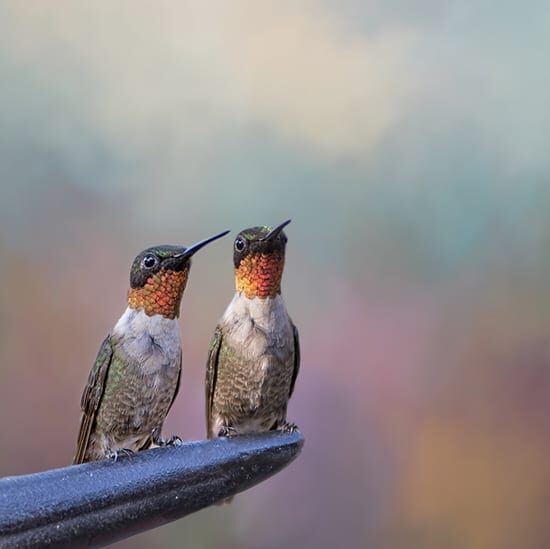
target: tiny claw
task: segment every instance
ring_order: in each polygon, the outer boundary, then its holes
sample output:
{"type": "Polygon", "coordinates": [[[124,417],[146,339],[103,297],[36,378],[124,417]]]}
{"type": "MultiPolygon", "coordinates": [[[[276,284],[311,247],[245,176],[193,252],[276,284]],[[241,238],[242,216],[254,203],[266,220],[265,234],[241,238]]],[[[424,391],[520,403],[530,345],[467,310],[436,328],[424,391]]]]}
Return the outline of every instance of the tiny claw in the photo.
{"type": "Polygon", "coordinates": [[[109,459],[113,460],[113,462],[117,462],[120,457],[130,457],[134,455],[136,453],[132,450],[127,448],[121,448],[123,449],[118,449],[114,450],[110,449],[105,453],[106,458],[109,459]]]}
{"type": "Polygon", "coordinates": [[[237,435],[237,432],[235,428],[231,426],[228,426],[224,425],[219,429],[218,433],[218,437],[233,437],[237,435]]]}
{"type": "Polygon", "coordinates": [[[277,429],[278,430],[283,432],[292,433],[300,430],[299,429],[298,426],[294,423],[293,423],[285,421],[279,425],[277,429]]]}
{"type": "Polygon", "coordinates": [[[159,444],[159,446],[180,446],[184,443],[183,442],[180,437],[177,436],[179,435],[173,435],[168,439],[166,439],[162,440],[162,444],[159,444]]]}
{"type": "Polygon", "coordinates": [[[167,439],[164,439],[160,438],[155,442],[159,447],[178,446],[179,446],[183,444],[182,440],[179,436],[175,435],[174,435],[167,439]]]}

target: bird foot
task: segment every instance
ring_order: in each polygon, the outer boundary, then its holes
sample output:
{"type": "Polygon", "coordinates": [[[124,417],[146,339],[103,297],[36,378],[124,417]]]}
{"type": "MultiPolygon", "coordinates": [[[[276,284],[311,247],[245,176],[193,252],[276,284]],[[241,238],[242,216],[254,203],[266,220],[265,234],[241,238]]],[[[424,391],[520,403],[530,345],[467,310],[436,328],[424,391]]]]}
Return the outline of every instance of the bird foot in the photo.
{"type": "Polygon", "coordinates": [[[105,455],[107,459],[111,459],[113,462],[117,462],[120,457],[130,457],[134,455],[136,453],[132,450],[127,448],[121,448],[123,449],[118,449],[114,450],[110,449],[105,453],[105,455]]]}
{"type": "Polygon", "coordinates": [[[300,431],[299,430],[298,426],[294,423],[283,421],[277,428],[277,430],[288,433],[292,433],[298,431],[300,431]]]}
{"type": "Polygon", "coordinates": [[[237,432],[235,428],[231,426],[228,426],[224,425],[219,429],[218,433],[218,437],[233,437],[237,435],[237,432]]]}
{"type": "Polygon", "coordinates": [[[159,438],[156,440],[154,440],[154,443],[160,447],[179,446],[183,444],[182,440],[179,436],[175,435],[173,435],[167,439],[159,438]]]}

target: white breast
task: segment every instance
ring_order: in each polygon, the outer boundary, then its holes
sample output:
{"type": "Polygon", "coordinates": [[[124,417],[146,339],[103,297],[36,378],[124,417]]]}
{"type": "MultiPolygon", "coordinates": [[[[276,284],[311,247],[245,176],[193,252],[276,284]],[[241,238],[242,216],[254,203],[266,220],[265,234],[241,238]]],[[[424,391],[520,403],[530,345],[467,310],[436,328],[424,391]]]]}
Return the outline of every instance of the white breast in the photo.
{"type": "Polygon", "coordinates": [[[134,359],[146,372],[151,373],[167,367],[179,367],[181,351],[181,343],[179,327],[176,319],[165,318],[161,315],[148,316],[142,309],[138,310],[128,307],[113,329],[113,337],[118,339],[120,348],[130,359],[134,359]]]}
{"type": "Polygon", "coordinates": [[[287,344],[293,340],[292,325],[285,305],[281,295],[266,299],[256,298],[250,299],[241,293],[236,293],[224,314],[221,321],[227,342],[247,353],[247,358],[256,359],[265,354],[267,347],[290,349],[294,347],[287,344]]]}

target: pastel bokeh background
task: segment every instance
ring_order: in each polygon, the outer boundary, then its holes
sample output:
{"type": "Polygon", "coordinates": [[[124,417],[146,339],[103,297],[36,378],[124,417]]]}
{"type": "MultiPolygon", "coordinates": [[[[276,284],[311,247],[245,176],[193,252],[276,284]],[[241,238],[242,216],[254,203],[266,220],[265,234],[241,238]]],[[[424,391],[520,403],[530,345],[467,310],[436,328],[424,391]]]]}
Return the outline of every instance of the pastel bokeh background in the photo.
{"type": "MultiPolygon", "coordinates": [[[[357,0],[286,2],[58,2],[0,2],[0,477],[68,465],[74,452],[81,392],[99,344],[124,309],[130,261],[139,250],[156,243],[187,244],[221,230],[292,219],[283,291],[302,338],[302,368],[289,413],[307,438],[301,458],[280,475],[238,497],[233,505],[209,510],[119,544],[123,547],[272,548],[284,547],[455,548],[538,548],[550,545],[550,155],[547,148],[550,129],[550,8],[547,2],[357,0]]],[[[164,427],[191,440],[204,437],[203,382],[208,340],[233,291],[230,236],[197,254],[184,300],[181,324],[185,355],[183,387],[164,427]]]]}

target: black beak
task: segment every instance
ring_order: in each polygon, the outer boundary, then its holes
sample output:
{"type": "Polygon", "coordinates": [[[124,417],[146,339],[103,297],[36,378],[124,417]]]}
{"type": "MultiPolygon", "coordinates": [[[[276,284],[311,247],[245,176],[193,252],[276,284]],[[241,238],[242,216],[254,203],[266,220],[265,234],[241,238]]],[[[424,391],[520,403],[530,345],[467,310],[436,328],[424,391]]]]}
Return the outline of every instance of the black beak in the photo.
{"type": "Polygon", "coordinates": [[[287,220],[271,230],[266,236],[261,239],[263,242],[268,241],[273,239],[277,237],[284,227],[288,225],[291,221],[289,218],[288,220],[287,220]]]}
{"type": "Polygon", "coordinates": [[[222,232],[206,239],[200,241],[194,244],[188,248],[182,253],[174,257],[177,259],[185,259],[189,258],[195,254],[199,250],[208,244],[228,234],[231,230],[226,230],[222,232]]]}

